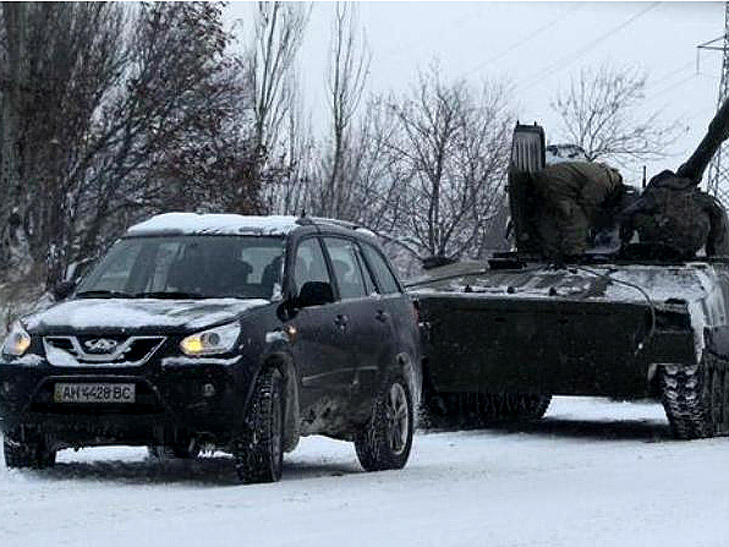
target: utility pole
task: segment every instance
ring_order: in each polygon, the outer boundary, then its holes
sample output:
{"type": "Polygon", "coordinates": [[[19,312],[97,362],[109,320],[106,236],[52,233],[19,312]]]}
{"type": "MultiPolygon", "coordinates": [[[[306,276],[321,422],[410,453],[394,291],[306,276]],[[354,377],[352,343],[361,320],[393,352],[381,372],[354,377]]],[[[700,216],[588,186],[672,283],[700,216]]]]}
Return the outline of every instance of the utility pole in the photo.
{"type": "MultiPolygon", "coordinates": [[[[729,208],[729,141],[725,141],[715,154],[709,166],[707,185],[707,192],[717,198],[725,207],[729,208]]],[[[721,51],[723,59],[717,106],[717,111],[729,96],[729,1],[725,5],[725,28],[722,36],[698,46],[699,50],[708,50],[721,51]]]]}

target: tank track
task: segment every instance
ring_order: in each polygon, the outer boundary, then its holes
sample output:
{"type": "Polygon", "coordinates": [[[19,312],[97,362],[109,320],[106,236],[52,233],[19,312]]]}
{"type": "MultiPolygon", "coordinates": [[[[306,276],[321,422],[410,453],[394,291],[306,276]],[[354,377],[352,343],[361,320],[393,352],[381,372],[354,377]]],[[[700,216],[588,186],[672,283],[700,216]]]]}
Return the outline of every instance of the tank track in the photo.
{"type": "Polygon", "coordinates": [[[421,421],[422,425],[427,428],[477,428],[500,422],[537,420],[543,417],[551,401],[551,395],[535,394],[490,394],[468,393],[446,393],[431,398],[426,402],[424,414],[421,421]]]}
{"type": "Polygon", "coordinates": [[[699,365],[663,365],[659,373],[659,384],[661,392],[661,399],[675,439],[687,440],[729,435],[729,377],[727,360],[706,351],[699,365]]]}

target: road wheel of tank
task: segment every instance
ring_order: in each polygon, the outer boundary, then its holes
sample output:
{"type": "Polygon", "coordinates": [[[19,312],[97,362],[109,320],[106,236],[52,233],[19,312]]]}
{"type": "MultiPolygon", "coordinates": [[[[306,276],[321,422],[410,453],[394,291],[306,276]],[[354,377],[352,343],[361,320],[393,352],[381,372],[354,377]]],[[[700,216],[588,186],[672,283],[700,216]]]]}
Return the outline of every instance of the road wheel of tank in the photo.
{"type": "Polygon", "coordinates": [[[237,443],[234,452],[237,473],[240,480],[248,484],[274,482],[279,480],[282,472],[283,452],[284,399],[283,390],[283,378],[277,369],[269,369],[261,372],[253,392],[245,422],[245,432],[242,440],[237,443]]]}
{"type": "Polygon", "coordinates": [[[532,421],[542,419],[551,403],[552,395],[537,394],[519,395],[518,406],[515,418],[519,420],[532,421]]]}
{"type": "Polygon", "coordinates": [[[27,442],[17,441],[8,436],[5,436],[3,446],[5,463],[7,468],[27,468],[42,469],[51,467],[55,465],[56,457],[56,451],[48,449],[43,442],[27,442]]]}
{"type": "Polygon", "coordinates": [[[490,394],[485,396],[484,404],[486,405],[483,414],[485,420],[498,421],[530,421],[537,420],[543,417],[547,410],[551,401],[552,395],[536,394],[490,394]]]}
{"type": "Polygon", "coordinates": [[[496,422],[521,421],[531,421],[541,419],[548,409],[552,396],[543,394],[501,394],[447,393],[430,402],[427,408],[426,424],[430,427],[452,428],[457,427],[470,428],[487,426],[496,422]]]}
{"type": "Polygon", "coordinates": [[[369,421],[355,438],[355,449],[361,465],[367,471],[378,471],[392,469],[400,469],[404,467],[408,459],[412,444],[414,425],[414,417],[412,399],[407,382],[399,376],[387,382],[380,394],[373,403],[372,415],[369,421]]]}
{"type": "Polygon", "coordinates": [[[727,424],[720,400],[724,400],[726,363],[706,351],[700,365],[666,365],[661,368],[659,377],[662,402],[674,436],[678,439],[696,439],[712,437],[716,434],[727,434],[727,424]]]}

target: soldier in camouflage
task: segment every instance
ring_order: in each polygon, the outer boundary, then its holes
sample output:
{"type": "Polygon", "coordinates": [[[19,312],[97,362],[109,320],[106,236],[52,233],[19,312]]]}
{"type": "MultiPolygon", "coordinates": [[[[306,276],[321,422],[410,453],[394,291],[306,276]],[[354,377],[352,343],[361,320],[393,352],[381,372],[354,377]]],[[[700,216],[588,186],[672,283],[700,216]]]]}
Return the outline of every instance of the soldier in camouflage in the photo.
{"type": "Polygon", "coordinates": [[[729,256],[729,226],[725,210],[716,199],[698,188],[696,181],[686,177],[682,177],[670,171],[663,171],[652,179],[640,198],[625,211],[621,237],[625,243],[629,242],[637,231],[641,243],[651,246],[665,259],[692,260],[703,247],[707,256],[729,256]]]}
{"type": "Polygon", "coordinates": [[[692,260],[703,247],[707,256],[729,257],[729,223],[723,206],[713,197],[699,189],[703,174],[717,150],[729,137],[729,100],[725,100],[709,125],[707,132],[689,159],[674,172],[667,170],[660,173],[653,178],[637,202],[625,211],[622,237],[625,244],[631,240],[634,232],[638,233],[640,243],[653,248],[661,258],[684,260],[692,260]]]}
{"type": "Polygon", "coordinates": [[[548,166],[534,176],[534,187],[536,195],[536,226],[542,252],[547,258],[559,260],[572,256],[581,255],[588,249],[592,230],[606,209],[615,209],[615,215],[625,189],[620,173],[616,169],[600,163],[568,161],[548,166]]]}

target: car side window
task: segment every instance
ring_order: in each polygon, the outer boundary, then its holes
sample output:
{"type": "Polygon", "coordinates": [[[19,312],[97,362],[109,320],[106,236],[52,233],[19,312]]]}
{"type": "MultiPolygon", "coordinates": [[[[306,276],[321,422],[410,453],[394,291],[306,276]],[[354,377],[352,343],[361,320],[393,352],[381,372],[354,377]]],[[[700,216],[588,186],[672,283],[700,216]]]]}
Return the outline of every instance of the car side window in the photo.
{"type": "Polygon", "coordinates": [[[381,294],[392,294],[401,292],[399,284],[392,271],[383,256],[371,244],[363,244],[362,246],[366,258],[369,264],[372,268],[377,281],[378,287],[381,294]]]}
{"type": "Polygon", "coordinates": [[[362,298],[368,294],[365,285],[363,276],[358,259],[355,245],[350,241],[346,239],[330,237],[324,239],[332,264],[339,289],[341,299],[362,298]]]}
{"type": "Polygon", "coordinates": [[[362,272],[365,286],[366,294],[369,295],[377,294],[376,280],[373,273],[368,266],[367,262],[363,255],[363,252],[360,245],[355,245],[356,256],[362,272]]]}
{"type": "Polygon", "coordinates": [[[320,244],[317,238],[309,238],[302,241],[297,247],[294,269],[294,278],[297,294],[300,293],[301,289],[306,282],[322,282],[331,283],[324,255],[320,244]]]}

